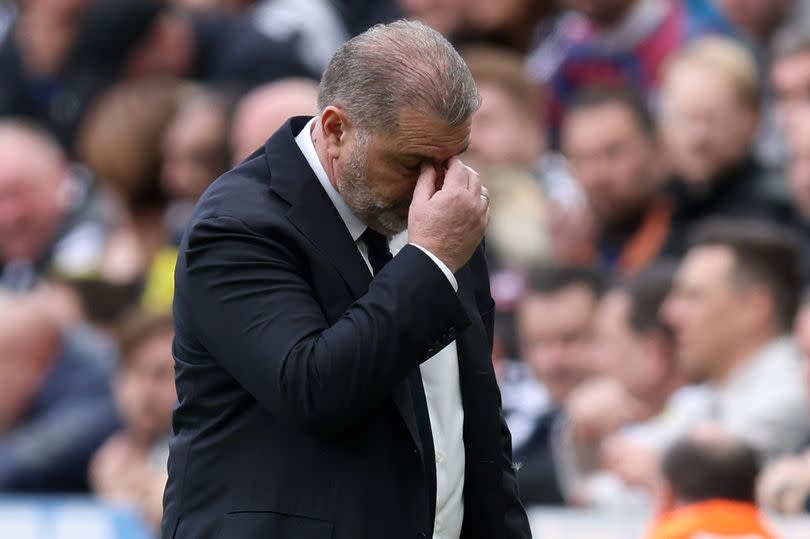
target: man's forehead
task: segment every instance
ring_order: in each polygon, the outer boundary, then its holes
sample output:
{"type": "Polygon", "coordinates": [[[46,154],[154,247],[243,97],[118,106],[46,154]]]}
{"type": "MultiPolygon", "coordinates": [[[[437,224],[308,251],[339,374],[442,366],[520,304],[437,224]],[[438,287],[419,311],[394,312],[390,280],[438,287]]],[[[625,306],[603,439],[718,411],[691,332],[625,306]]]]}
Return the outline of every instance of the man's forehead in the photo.
{"type": "Polygon", "coordinates": [[[399,153],[420,153],[429,154],[463,150],[469,144],[471,129],[471,119],[467,119],[459,125],[451,126],[435,115],[426,114],[412,109],[404,109],[399,113],[396,130],[390,136],[396,144],[399,153]]]}
{"type": "Polygon", "coordinates": [[[688,254],[679,273],[681,277],[694,279],[698,278],[702,281],[715,280],[720,277],[727,276],[733,267],[735,259],[733,250],[729,246],[718,244],[708,244],[696,247],[688,254]]]}

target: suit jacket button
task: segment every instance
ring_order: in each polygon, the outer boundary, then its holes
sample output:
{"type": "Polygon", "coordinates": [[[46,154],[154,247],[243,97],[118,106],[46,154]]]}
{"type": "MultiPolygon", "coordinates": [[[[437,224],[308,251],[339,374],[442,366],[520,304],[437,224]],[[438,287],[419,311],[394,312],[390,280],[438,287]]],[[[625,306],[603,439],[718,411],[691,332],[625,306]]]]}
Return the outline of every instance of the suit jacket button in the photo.
{"type": "Polygon", "coordinates": [[[425,532],[421,531],[417,533],[417,539],[427,539],[427,536],[425,532]]]}
{"type": "Polygon", "coordinates": [[[435,352],[434,347],[433,349],[432,347],[427,350],[426,354],[428,357],[433,355],[435,352]]]}

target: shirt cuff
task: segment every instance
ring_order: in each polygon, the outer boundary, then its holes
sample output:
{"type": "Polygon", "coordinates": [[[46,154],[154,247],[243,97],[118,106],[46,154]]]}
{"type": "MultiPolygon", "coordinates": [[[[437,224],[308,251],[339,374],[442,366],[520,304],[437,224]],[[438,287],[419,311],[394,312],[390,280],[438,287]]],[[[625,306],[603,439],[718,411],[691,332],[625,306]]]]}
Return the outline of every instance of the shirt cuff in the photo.
{"type": "Polygon", "coordinates": [[[416,244],[412,243],[412,245],[418,248],[422,251],[439,267],[446,277],[455,291],[458,292],[458,284],[456,279],[454,275],[450,269],[438,258],[432,253],[428,250],[416,244]]]}

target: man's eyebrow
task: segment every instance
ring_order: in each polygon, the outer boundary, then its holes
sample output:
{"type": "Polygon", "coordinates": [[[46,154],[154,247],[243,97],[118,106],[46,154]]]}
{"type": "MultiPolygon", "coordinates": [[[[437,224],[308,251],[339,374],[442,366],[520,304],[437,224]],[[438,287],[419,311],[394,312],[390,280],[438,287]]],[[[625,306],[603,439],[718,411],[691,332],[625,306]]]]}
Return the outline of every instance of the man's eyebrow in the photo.
{"type": "MultiPolygon", "coordinates": [[[[402,154],[402,158],[406,160],[409,159],[413,159],[421,161],[434,161],[435,157],[417,152],[406,152],[402,154]]],[[[470,144],[469,142],[455,155],[460,155],[464,153],[469,149],[470,144]]]]}
{"type": "Polygon", "coordinates": [[[402,156],[405,160],[412,159],[422,161],[432,161],[434,158],[425,154],[417,153],[409,153],[411,152],[402,154],[402,156]]]}

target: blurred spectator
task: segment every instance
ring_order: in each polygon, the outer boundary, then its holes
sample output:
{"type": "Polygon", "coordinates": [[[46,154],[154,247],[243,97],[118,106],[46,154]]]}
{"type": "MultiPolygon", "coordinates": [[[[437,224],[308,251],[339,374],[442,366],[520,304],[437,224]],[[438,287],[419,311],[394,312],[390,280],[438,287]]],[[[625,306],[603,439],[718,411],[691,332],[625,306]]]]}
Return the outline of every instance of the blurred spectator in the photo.
{"type": "Polygon", "coordinates": [[[694,38],[709,33],[732,33],[732,29],[707,0],[569,0],[565,3],[574,11],[561,16],[553,32],[529,57],[529,69],[536,79],[547,83],[550,91],[550,121],[554,131],[558,127],[569,99],[581,89],[595,84],[606,85],[630,85],[652,102],[656,96],[662,65],[669,55],[694,38]]]}
{"type": "Polygon", "coordinates": [[[778,33],[773,42],[773,60],[770,72],[770,82],[773,90],[779,126],[789,134],[793,127],[801,124],[797,121],[793,121],[798,117],[797,113],[810,105],[810,21],[801,20],[787,27],[778,33]]]}
{"type": "Polygon", "coordinates": [[[286,76],[315,76],[293,53],[294,48],[291,42],[276,41],[263,35],[246,21],[219,13],[205,14],[184,14],[170,8],[160,0],[96,0],[82,20],[80,32],[71,53],[71,60],[87,71],[82,75],[90,75],[90,70],[102,77],[140,78],[159,75],[185,77],[202,82],[250,87],[286,76]]]}
{"type": "Polygon", "coordinates": [[[168,201],[168,195],[161,184],[162,144],[166,131],[177,109],[182,87],[178,83],[144,81],[119,84],[97,100],[82,126],[77,146],[82,159],[94,172],[99,181],[113,193],[124,213],[124,218],[113,233],[110,248],[105,254],[104,277],[117,282],[131,282],[143,277],[156,254],[169,240],[164,214],[168,201]]]}
{"type": "MultiPolygon", "coordinates": [[[[351,36],[356,36],[377,23],[389,23],[403,16],[399,4],[399,0],[330,0],[339,12],[351,36]]],[[[430,2],[435,0],[425,0],[430,2]]]]}
{"type": "Polygon", "coordinates": [[[582,268],[548,268],[535,269],[529,276],[528,288],[519,304],[517,312],[517,324],[523,358],[543,386],[548,396],[548,409],[535,420],[531,434],[522,437],[526,441],[515,448],[514,457],[521,467],[518,476],[522,501],[527,505],[538,504],[563,504],[567,500],[560,481],[555,446],[564,413],[562,406],[573,390],[596,372],[589,351],[594,312],[603,287],[601,278],[592,271],[582,268]]]}
{"type": "MultiPolygon", "coordinates": [[[[760,78],[764,81],[768,80],[774,50],[771,44],[779,29],[801,19],[806,16],[807,7],[805,0],[713,0],[717,5],[719,10],[732,22],[747,45],[756,58],[760,78]]],[[[785,143],[775,103],[773,88],[769,85],[763,84],[762,120],[755,146],[756,155],[767,167],[782,171],[786,152],[785,143]]]]}
{"type": "Polygon", "coordinates": [[[275,81],[254,89],[242,98],[236,106],[231,127],[230,138],[231,162],[233,166],[239,163],[265,143],[269,137],[291,117],[303,115],[313,116],[317,114],[318,84],[311,80],[294,78],[275,81]]]}
{"type": "Polygon", "coordinates": [[[799,5],[803,2],[795,0],[713,0],[719,10],[756,48],[758,53],[766,56],[768,45],[776,31],[792,17],[801,12],[799,5]]]}
{"type": "Polygon", "coordinates": [[[527,78],[522,57],[518,54],[508,50],[482,45],[472,45],[462,50],[462,54],[476,82],[481,99],[481,105],[473,117],[470,147],[465,155],[465,160],[478,167],[508,166],[524,168],[539,176],[542,185],[549,198],[560,206],[573,207],[580,203],[582,196],[578,187],[573,181],[564,158],[548,148],[544,127],[538,125],[541,92],[539,86],[527,78]]]}
{"type": "Polygon", "coordinates": [[[277,41],[262,34],[247,21],[222,14],[183,14],[159,0],[62,0],[57,3],[38,0],[31,5],[45,4],[46,14],[58,5],[57,15],[37,18],[46,20],[48,27],[36,26],[38,34],[29,29],[27,14],[34,7],[24,9],[14,33],[22,38],[8,40],[0,53],[4,76],[0,84],[0,114],[18,114],[39,119],[54,132],[66,148],[72,150],[77,128],[95,97],[119,80],[160,76],[178,76],[219,85],[230,85],[241,89],[286,76],[317,76],[295,55],[292,42],[277,41]]]}
{"type": "Polygon", "coordinates": [[[547,155],[546,138],[542,128],[537,125],[540,88],[526,77],[521,56],[511,51],[482,45],[463,48],[462,54],[476,82],[481,99],[481,106],[473,116],[471,142],[465,158],[479,166],[494,166],[503,165],[536,168],[539,164],[539,160],[547,155]]]}
{"type": "Polygon", "coordinates": [[[535,0],[503,0],[496,2],[488,0],[465,0],[462,12],[464,16],[464,28],[460,39],[466,42],[472,40],[503,46],[525,55],[536,42],[540,23],[555,14],[558,8],[556,0],[547,0],[539,2],[535,0]]]}
{"type": "Polygon", "coordinates": [[[663,467],[666,483],[662,497],[662,512],[645,535],[645,539],[689,539],[699,537],[746,537],[761,539],[776,539],[777,536],[767,518],[757,507],[754,500],[754,487],[760,464],[756,451],[741,441],[717,429],[701,428],[679,442],[669,450],[664,460],[663,467]]]}
{"type": "Polygon", "coordinates": [[[808,396],[803,385],[799,352],[789,335],[798,305],[797,291],[801,286],[801,256],[788,230],[763,222],[725,222],[708,223],[697,234],[693,245],[679,268],[675,285],[663,308],[664,317],[673,328],[679,365],[690,382],[706,382],[712,391],[705,417],[749,443],[768,458],[795,451],[810,430],[808,411],[808,396]]]}
{"type": "Polygon", "coordinates": [[[574,450],[566,454],[581,458],[572,468],[581,478],[571,477],[577,484],[573,498],[580,504],[603,507],[636,507],[649,502],[649,493],[658,479],[659,456],[678,438],[684,434],[701,418],[705,396],[701,388],[685,386],[676,361],[672,335],[658,313],[671,287],[675,267],[668,263],[658,263],[607,293],[597,309],[593,350],[599,358],[598,363],[609,377],[588,382],[573,392],[566,405],[574,450]]]}
{"type": "Polygon", "coordinates": [[[291,43],[295,54],[308,68],[314,74],[319,74],[325,69],[332,55],[350,37],[338,11],[331,0],[309,0],[305,2],[297,0],[260,0],[250,11],[250,19],[258,29],[276,41],[291,43]]]}
{"type": "Polygon", "coordinates": [[[397,0],[399,8],[405,18],[418,20],[445,35],[452,38],[461,28],[463,23],[467,0],[397,0]]]}
{"type": "Polygon", "coordinates": [[[803,242],[806,277],[810,268],[810,100],[806,106],[795,111],[792,116],[793,128],[789,131],[789,144],[787,176],[791,194],[791,200],[796,210],[798,223],[796,228],[800,231],[803,242]]]}
{"type": "Polygon", "coordinates": [[[67,68],[66,64],[78,30],[78,22],[91,0],[30,0],[19,4],[19,14],[7,32],[0,32],[0,93],[0,116],[21,116],[40,123],[53,133],[66,148],[70,147],[71,139],[81,108],[73,89],[64,87],[61,80],[67,68]]]}
{"type": "Polygon", "coordinates": [[[136,312],[127,319],[125,333],[122,338],[122,357],[115,383],[115,396],[125,423],[123,431],[111,437],[93,456],[89,473],[89,479],[94,492],[107,501],[130,504],[138,508],[150,524],[157,530],[162,516],[162,497],[167,478],[168,438],[171,427],[172,408],[177,399],[174,381],[174,369],[171,349],[174,332],[171,315],[152,315],[145,312],[136,312]]]}
{"type": "Polygon", "coordinates": [[[48,134],[34,126],[13,120],[0,120],[0,288],[28,289],[44,276],[75,276],[87,274],[99,268],[108,230],[108,216],[104,201],[94,190],[88,174],[78,167],[72,167],[56,141],[48,134]]]}
{"type": "Polygon", "coordinates": [[[0,379],[4,382],[0,394],[0,492],[45,492],[86,490],[87,464],[92,454],[107,437],[119,427],[119,419],[113,402],[109,380],[114,357],[95,355],[80,337],[87,337],[62,327],[52,310],[52,299],[46,291],[34,294],[0,296],[0,379]]]}
{"type": "Polygon", "coordinates": [[[483,181],[490,193],[490,218],[487,235],[487,255],[491,275],[496,279],[500,271],[521,274],[528,269],[549,260],[551,253],[551,241],[548,224],[549,218],[549,206],[548,201],[534,175],[522,168],[498,167],[484,171],[483,181]]]}
{"type": "Polygon", "coordinates": [[[596,88],[582,91],[571,103],[562,127],[562,146],[576,179],[582,187],[598,225],[597,253],[599,265],[606,269],[627,275],[633,274],[652,262],[661,254],[669,237],[673,210],[672,205],[660,192],[666,172],[663,167],[654,122],[643,101],[630,90],[603,88],[596,88]]]}
{"type": "Polygon", "coordinates": [[[202,87],[189,87],[178,98],[178,107],[164,133],[162,148],[162,165],[161,176],[162,186],[172,200],[166,214],[166,224],[171,239],[178,244],[194,206],[207,187],[218,177],[228,169],[230,163],[228,138],[229,124],[227,99],[217,93],[202,87]]]}
{"type": "MultiPolygon", "coordinates": [[[[761,474],[757,487],[758,500],[768,509],[782,513],[791,514],[802,512],[810,512],[810,435],[801,445],[800,451],[793,455],[782,458],[769,465],[761,474]]],[[[801,352],[804,364],[805,386],[808,395],[810,395],[810,349],[810,297],[805,293],[803,305],[796,319],[795,336],[801,352]]]]}
{"type": "Polygon", "coordinates": [[[753,58],[743,47],[725,38],[709,37],[697,41],[675,55],[667,68],[662,82],[661,133],[674,174],[669,190],[677,205],[673,223],[673,233],[668,251],[680,255],[685,247],[689,229],[697,222],[710,218],[754,217],[785,223],[794,222],[781,180],[770,177],[752,153],[754,139],[758,130],[761,93],[761,88],[753,58]]]}

